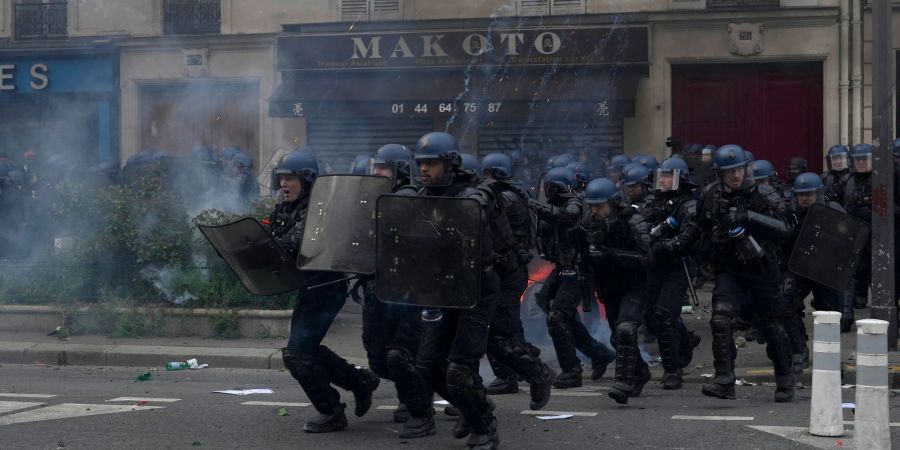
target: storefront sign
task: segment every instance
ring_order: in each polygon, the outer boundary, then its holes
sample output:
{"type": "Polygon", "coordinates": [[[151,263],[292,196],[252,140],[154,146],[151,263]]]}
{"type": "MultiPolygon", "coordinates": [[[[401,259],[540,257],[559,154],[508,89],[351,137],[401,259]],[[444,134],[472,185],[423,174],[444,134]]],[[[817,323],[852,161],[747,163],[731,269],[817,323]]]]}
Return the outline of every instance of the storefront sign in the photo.
{"type": "Polygon", "coordinates": [[[649,26],[619,26],[614,27],[539,28],[461,30],[385,33],[312,34],[279,38],[277,46],[278,70],[286,71],[371,70],[388,69],[481,67],[569,67],[649,64],[649,26]]]}
{"type": "Polygon", "coordinates": [[[60,57],[9,59],[0,57],[0,95],[16,93],[53,92],[111,92],[114,87],[114,67],[111,59],[102,57],[60,57]]]}

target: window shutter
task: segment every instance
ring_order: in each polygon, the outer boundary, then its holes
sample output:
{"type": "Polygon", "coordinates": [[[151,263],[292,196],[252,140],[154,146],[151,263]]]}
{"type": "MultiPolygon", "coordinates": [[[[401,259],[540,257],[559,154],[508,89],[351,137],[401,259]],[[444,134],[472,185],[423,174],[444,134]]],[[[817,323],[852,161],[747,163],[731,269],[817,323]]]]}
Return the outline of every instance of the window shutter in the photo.
{"type": "Polygon", "coordinates": [[[550,15],[550,0],[519,0],[519,16],[531,16],[550,15]]]}

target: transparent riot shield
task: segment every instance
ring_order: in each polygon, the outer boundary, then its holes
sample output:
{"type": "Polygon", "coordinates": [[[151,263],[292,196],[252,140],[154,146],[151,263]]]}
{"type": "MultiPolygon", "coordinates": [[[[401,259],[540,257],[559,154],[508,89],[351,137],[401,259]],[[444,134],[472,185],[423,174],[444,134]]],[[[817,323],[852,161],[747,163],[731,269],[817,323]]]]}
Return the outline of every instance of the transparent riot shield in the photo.
{"type": "Polygon", "coordinates": [[[789,270],[813,281],[842,292],[847,289],[855,273],[860,256],[868,241],[869,231],[867,224],[847,214],[831,208],[823,204],[813,204],[807,213],[789,260],[788,265],[789,270]]]}
{"type": "Polygon", "coordinates": [[[375,207],[378,196],[390,192],[392,182],[389,178],[365,175],[328,175],[318,177],[312,189],[300,252],[297,262],[298,268],[302,270],[365,274],[374,273],[376,262],[375,207]]]}
{"type": "Polygon", "coordinates": [[[240,280],[247,290],[256,295],[275,295],[302,288],[305,284],[304,274],[298,270],[293,259],[277,245],[259,222],[253,218],[245,218],[229,224],[218,226],[208,226],[200,225],[199,229],[240,280]]]}
{"type": "Polygon", "coordinates": [[[481,295],[482,255],[482,229],[479,204],[471,199],[440,197],[417,197],[390,195],[382,195],[377,202],[377,252],[376,295],[381,301],[439,308],[471,308],[477,303],[481,295]]]}

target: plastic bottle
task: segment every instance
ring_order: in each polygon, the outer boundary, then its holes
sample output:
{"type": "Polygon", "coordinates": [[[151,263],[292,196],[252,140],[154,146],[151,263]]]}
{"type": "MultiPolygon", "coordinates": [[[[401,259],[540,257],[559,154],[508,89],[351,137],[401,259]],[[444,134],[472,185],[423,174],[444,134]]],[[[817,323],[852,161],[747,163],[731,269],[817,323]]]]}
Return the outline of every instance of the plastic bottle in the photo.
{"type": "Polygon", "coordinates": [[[189,367],[187,363],[186,362],[182,362],[174,361],[175,362],[171,362],[167,363],[166,368],[167,371],[171,371],[188,369],[189,367]]]}

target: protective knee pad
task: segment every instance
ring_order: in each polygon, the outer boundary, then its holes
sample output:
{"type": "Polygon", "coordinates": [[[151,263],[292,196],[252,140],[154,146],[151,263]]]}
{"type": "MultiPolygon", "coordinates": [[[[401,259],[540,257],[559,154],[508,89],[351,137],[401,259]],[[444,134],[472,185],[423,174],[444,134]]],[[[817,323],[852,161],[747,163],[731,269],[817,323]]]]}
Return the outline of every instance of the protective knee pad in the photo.
{"type": "Polygon", "coordinates": [[[719,312],[714,312],[711,319],[709,323],[711,328],[714,333],[719,332],[731,332],[731,328],[732,316],[727,315],[719,312]]]}
{"type": "Polygon", "coordinates": [[[406,349],[392,348],[387,351],[386,362],[387,367],[390,373],[396,373],[401,371],[406,372],[411,372],[415,370],[412,356],[406,349]]]}
{"type": "Polygon", "coordinates": [[[553,337],[565,336],[567,332],[566,321],[564,315],[559,311],[554,310],[549,313],[547,321],[549,334],[553,337]]]}
{"type": "Polygon", "coordinates": [[[472,369],[468,366],[464,364],[454,363],[452,362],[448,364],[446,375],[446,381],[449,389],[464,389],[474,384],[474,381],[472,369]]]}
{"type": "Polygon", "coordinates": [[[637,342],[637,337],[639,325],[634,322],[621,322],[616,325],[616,330],[617,341],[619,345],[627,345],[636,346],[637,342]]]}

